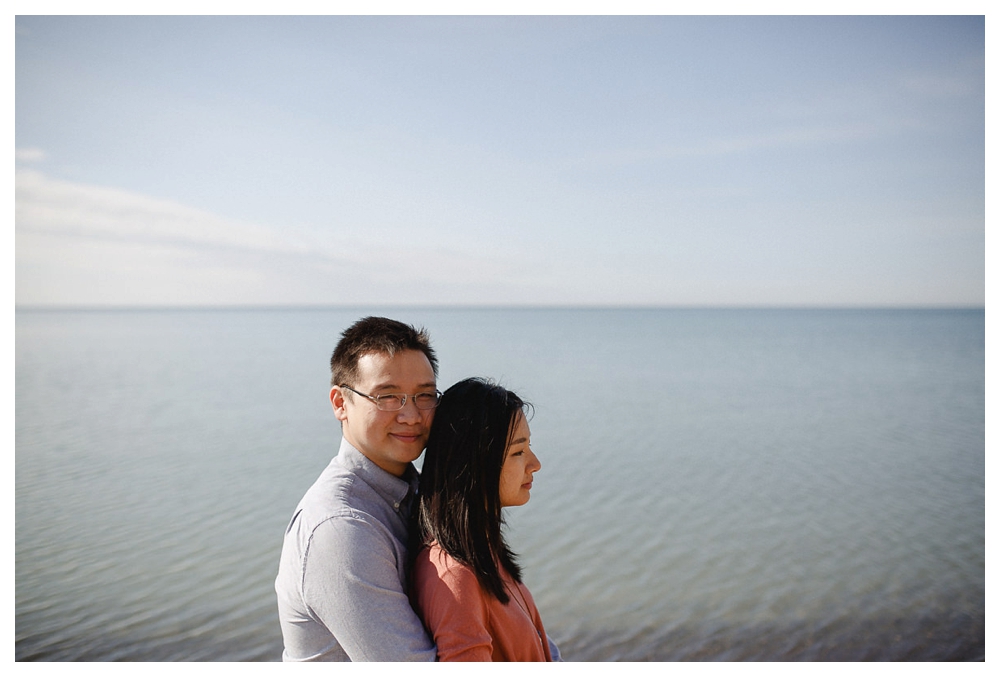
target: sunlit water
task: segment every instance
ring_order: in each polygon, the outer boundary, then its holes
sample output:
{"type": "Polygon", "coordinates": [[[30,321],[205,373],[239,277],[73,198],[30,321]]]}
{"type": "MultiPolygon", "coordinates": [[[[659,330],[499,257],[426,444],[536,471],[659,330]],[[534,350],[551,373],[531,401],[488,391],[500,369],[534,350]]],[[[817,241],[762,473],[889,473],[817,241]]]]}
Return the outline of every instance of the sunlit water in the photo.
{"type": "MultiPolygon", "coordinates": [[[[984,659],[984,414],[984,311],[382,310],[384,314],[428,327],[440,357],[443,387],[471,374],[495,377],[533,403],[532,444],[543,463],[529,505],[509,511],[509,533],[548,629],[568,660],[971,660],[984,659]]],[[[278,660],[282,651],[273,588],[283,529],[296,503],[338,448],[340,429],[327,403],[329,355],[341,331],[368,310],[232,311],[21,311],[16,314],[16,659],[24,660],[278,660]]]]}

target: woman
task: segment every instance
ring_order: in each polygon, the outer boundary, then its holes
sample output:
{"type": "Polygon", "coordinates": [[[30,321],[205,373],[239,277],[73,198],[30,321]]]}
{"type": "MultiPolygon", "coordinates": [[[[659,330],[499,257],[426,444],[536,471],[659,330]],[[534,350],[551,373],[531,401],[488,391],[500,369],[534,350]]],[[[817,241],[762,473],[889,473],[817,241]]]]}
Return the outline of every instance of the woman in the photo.
{"type": "Polygon", "coordinates": [[[428,440],[420,483],[417,529],[421,542],[412,571],[415,606],[433,637],[440,661],[552,661],[552,651],[534,601],[524,584],[516,558],[503,539],[501,508],[523,505],[529,500],[533,474],[542,466],[530,448],[530,433],[525,412],[530,408],[517,395],[483,379],[472,378],[457,383],[443,394],[428,440]]]}

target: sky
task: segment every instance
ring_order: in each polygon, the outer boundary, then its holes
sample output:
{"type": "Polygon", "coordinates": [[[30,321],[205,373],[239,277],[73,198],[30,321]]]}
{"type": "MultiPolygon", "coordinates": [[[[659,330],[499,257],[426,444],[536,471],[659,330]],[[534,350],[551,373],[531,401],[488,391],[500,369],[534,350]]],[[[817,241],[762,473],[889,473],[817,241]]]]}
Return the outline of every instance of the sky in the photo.
{"type": "Polygon", "coordinates": [[[15,301],[17,306],[230,306],[375,305],[936,307],[985,306],[985,21],[976,16],[20,16],[15,18],[15,301]]]}

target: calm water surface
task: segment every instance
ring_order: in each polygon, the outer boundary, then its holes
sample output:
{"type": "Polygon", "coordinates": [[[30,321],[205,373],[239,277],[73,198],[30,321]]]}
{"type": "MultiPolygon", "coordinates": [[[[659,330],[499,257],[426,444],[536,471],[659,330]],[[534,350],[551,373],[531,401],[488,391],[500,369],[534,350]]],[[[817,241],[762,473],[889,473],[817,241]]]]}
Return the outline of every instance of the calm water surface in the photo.
{"type": "MultiPolygon", "coordinates": [[[[533,446],[543,462],[529,505],[509,511],[509,533],[548,628],[569,660],[982,660],[985,634],[984,312],[972,311],[591,310],[382,310],[378,312],[427,327],[440,357],[443,387],[469,375],[493,376],[534,403],[533,446]]],[[[16,659],[21,660],[279,660],[281,651],[273,588],[283,529],[297,501],[337,450],[340,429],[327,403],[329,355],[342,329],[370,310],[266,311],[19,311],[16,315],[16,659]]]]}

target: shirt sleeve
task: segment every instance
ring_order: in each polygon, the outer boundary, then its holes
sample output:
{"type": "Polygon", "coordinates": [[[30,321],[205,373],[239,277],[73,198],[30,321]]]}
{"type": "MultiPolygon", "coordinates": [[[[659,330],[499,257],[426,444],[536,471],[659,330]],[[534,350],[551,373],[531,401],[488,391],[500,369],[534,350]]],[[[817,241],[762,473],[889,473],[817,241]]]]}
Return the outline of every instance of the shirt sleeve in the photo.
{"type": "Polygon", "coordinates": [[[560,652],[558,647],[552,639],[552,638],[546,635],[551,657],[553,662],[563,662],[560,652]]]}
{"type": "Polygon", "coordinates": [[[330,630],[352,661],[433,661],[436,657],[435,648],[410,604],[399,575],[398,556],[390,535],[380,528],[358,517],[337,517],[320,524],[312,534],[303,569],[303,597],[311,613],[330,630]]]}
{"type": "Polygon", "coordinates": [[[492,638],[489,629],[489,612],[484,594],[474,574],[470,569],[451,560],[446,563],[444,558],[428,557],[425,551],[418,562],[415,581],[418,604],[425,622],[433,637],[439,661],[492,661],[492,638]]]}

